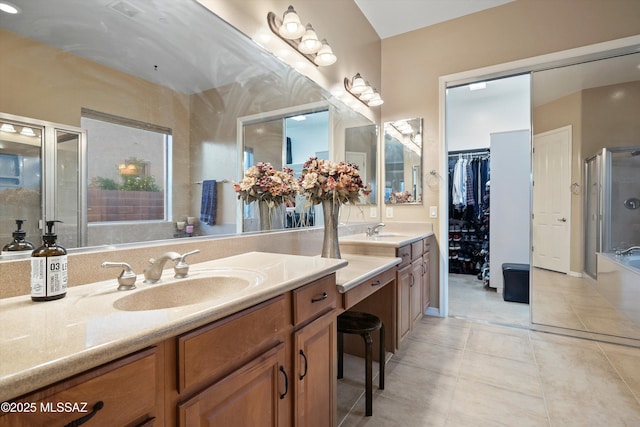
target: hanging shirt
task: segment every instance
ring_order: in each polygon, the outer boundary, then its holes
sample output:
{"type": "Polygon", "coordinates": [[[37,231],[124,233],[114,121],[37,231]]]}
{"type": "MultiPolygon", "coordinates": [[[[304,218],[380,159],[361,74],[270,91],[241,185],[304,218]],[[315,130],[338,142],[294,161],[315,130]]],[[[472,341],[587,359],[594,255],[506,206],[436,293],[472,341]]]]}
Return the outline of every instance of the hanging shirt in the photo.
{"type": "Polygon", "coordinates": [[[463,195],[465,183],[464,174],[464,169],[463,165],[464,159],[459,158],[454,167],[452,193],[452,203],[455,207],[459,207],[465,203],[465,196],[463,195]]]}

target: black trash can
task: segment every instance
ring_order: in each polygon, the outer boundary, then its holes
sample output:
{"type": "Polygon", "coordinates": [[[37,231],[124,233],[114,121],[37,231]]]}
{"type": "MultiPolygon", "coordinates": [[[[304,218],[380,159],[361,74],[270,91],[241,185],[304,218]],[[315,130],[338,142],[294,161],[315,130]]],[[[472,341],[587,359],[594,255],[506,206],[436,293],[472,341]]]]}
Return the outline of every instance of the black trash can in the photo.
{"type": "Polygon", "coordinates": [[[505,301],[525,303],[529,303],[529,264],[507,263],[502,264],[504,282],[503,295],[504,302],[505,301]]]}

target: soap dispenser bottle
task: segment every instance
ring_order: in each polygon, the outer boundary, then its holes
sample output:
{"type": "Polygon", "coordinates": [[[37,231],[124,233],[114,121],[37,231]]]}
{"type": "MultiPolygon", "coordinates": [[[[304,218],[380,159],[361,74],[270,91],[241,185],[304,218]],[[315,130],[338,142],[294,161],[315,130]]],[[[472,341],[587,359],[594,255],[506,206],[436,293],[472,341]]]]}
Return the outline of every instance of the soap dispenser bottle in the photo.
{"type": "Polygon", "coordinates": [[[17,229],[12,233],[13,241],[9,243],[2,248],[1,255],[14,255],[22,251],[33,251],[36,247],[30,242],[26,240],[25,241],[26,233],[22,228],[22,224],[26,221],[17,219],[16,221],[17,229]]]}
{"type": "Polygon", "coordinates": [[[48,301],[62,298],[66,295],[67,289],[67,251],[56,243],[57,235],[53,233],[53,227],[55,222],[62,222],[60,221],[46,221],[47,232],[43,235],[43,245],[32,252],[31,259],[31,297],[33,301],[48,301]]]}

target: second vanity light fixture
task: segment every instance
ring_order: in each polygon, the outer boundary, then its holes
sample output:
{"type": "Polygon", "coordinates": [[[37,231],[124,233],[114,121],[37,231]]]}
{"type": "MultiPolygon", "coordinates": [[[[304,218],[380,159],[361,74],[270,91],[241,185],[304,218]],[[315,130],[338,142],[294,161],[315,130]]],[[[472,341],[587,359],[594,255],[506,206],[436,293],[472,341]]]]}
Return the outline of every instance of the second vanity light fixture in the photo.
{"type": "Polygon", "coordinates": [[[370,107],[381,106],[384,102],[377,90],[371,86],[368,82],[363,79],[359,72],[350,79],[345,77],[344,82],[345,89],[360,101],[370,107]]]}
{"type": "Polygon", "coordinates": [[[310,23],[305,26],[302,24],[293,6],[289,6],[282,19],[276,16],[273,12],[269,12],[267,16],[268,23],[271,30],[275,34],[299,52],[305,57],[317,66],[326,66],[331,65],[336,62],[337,58],[333,52],[326,39],[320,41],[315,31],[310,23]]]}

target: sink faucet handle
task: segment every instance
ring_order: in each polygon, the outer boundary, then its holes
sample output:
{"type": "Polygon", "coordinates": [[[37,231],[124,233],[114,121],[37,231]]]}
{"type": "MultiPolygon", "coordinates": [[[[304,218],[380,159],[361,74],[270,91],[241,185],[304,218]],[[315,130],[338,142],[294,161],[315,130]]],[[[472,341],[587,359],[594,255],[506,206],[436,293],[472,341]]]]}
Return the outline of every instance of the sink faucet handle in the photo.
{"type": "Polygon", "coordinates": [[[185,278],[188,274],[189,266],[185,260],[187,256],[201,252],[197,249],[192,251],[184,253],[180,258],[178,262],[174,266],[175,278],[185,278]]]}
{"type": "Polygon", "coordinates": [[[104,262],[100,265],[104,268],[117,267],[124,268],[120,274],[117,279],[119,285],[117,289],[120,291],[125,290],[129,290],[136,289],[135,282],[137,277],[128,263],[122,262],[104,262]]]}

